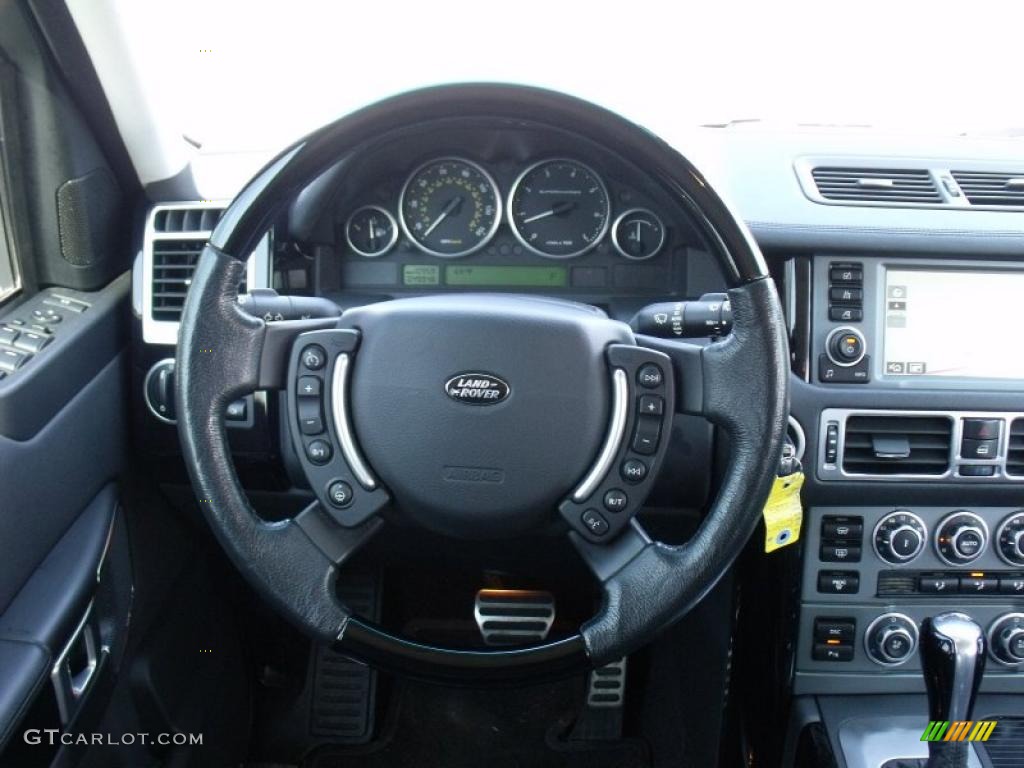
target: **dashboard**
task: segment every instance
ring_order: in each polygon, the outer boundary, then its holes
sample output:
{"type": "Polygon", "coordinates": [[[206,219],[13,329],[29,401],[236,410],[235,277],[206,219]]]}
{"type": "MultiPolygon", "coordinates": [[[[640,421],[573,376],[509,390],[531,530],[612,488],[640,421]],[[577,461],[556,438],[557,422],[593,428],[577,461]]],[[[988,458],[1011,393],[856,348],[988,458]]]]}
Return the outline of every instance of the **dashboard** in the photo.
{"type": "Polygon", "coordinates": [[[431,130],[391,140],[340,166],[298,198],[285,224],[274,232],[284,264],[277,273],[278,286],[330,295],[406,295],[428,292],[493,291],[551,294],[629,311],[655,298],[696,296],[723,289],[724,280],[691,215],[649,175],[614,152],[553,128],[480,124],[470,127],[459,124],[446,131],[431,130]],[[313,258],[294,258],[300,252],[313,258]]]}

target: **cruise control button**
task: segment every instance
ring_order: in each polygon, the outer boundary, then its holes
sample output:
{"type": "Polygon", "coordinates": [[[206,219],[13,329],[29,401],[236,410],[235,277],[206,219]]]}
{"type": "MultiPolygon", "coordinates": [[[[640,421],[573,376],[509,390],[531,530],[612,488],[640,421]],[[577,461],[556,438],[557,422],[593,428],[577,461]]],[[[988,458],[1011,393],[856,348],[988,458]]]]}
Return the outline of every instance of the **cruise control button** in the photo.
{"type": "Polygon", "coordinates": [[[637,381],[640,386],[651,389],[661,386],[663,379],[663,372],[656,364],[645,364],[639,370],[637,374],[637,381]]]}
{"type": "Polygon", "coordinates": [[[324,367],[326,360],[326,354],[321,346],[315,345],[310,345],[303,349],[301,356],[302,365],[309,370],[319,370],[324,367]]]}
{"type": "Polygon", "coordinates": [[[324,430],[321,406],[319,399],[313,398],[298,398],[298,419],[301,432],[305,435],[312,435],[321,434],[324,430]]]}
{"type": "Polygon", "coordinates": [[[347,483],[343,481],[337,481],[330,484],[327,491],[328,500],[334,506],[340,508],[344,508],[348,506],[352,503],[353,495],[352,487],[347,483]]]}
{"type": "Polygon", "coordinates": [[[610,526],[607,521],[600,513],[593,509],[589,509],[584,511],[581,517],[582,522],[593,535],[600,536],[606,534],[610,526]]]}
{"type": "Polygon", "coordinates": [[[299,397],[310,397],[319,398],[322,392],[321,385],[321,378],[314,376],[300,376],[298,380],[297,393],[299,397]]]}
{"type": "Polygon", "coordinates": [[[627,459],[621,466],[620,472],[623,478],[627,481],[633,483],[641,482],[646,477],[647,471],[647,466],[642,461],[635,459],[627,459]]]}
{"type": "Polygon", "coordinates": [[[320,465],[325,464],[329,461],[332,455],[332,450],[330,444],[323,440],[314,440],[306,446],[306,454],[308,458],[312,463],[320,465]]]}
{"type": "Polygon", "coordinates": [[[605,508],[609,511],[615,513],[620,512],[626,509],[628,505],[628,497],[626,493],[619,489],[610,489],[605,495],[603,501],[605,508]]]}
{"type": "Polygon", "coordinates": [[[664,399],[657,395],[649,395],[645,394],[640,397],[638,411],[643,414],[648,414],[658,416],[664,415],[664,399]]]}
{"type": "Polygon", "coordinates": [[[998,455],[998,440],[979,440],[964,438],[961,445],[961,457],[969,459],[995,459],[998,455]]]}

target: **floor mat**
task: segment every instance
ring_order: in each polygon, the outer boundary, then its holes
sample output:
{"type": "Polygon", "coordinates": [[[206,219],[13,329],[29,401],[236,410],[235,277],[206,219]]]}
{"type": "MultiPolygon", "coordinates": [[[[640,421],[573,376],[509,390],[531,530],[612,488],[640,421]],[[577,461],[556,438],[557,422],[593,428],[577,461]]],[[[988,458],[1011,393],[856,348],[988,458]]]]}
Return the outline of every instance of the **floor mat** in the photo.
{"type": "Polygon", "coordinates": [[[561,738],[569,731],[582,695],[582,680],[576,679],[516,690],[480,691],[441,688],[413,683],[401,683],[385,731],[377,742],[362,748],[322,747],[305,762],[304,768],[512,768],[646,768],[650,764],[646,742],[630,739],[606,743],[565,742],[561,738]]]}

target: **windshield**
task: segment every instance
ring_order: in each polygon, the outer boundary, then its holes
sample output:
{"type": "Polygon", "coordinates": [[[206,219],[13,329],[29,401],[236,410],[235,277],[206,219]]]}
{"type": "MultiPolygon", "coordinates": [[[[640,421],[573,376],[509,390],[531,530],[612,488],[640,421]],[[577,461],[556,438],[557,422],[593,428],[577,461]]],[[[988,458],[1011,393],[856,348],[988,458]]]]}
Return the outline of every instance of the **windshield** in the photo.
{"type": "MultiPolygon", "coordinates": [[[[163,120],[176,122],[173,131],[208,150],[276,150],[333,118],[394,93],[424,85],[461,81],[508,81],[551,87],[600,103],[669,138],[679,127],[756,119],[768,123],[854,126],[953,134],[967,132],[1006,136],[1024,133],[1024,106],[1009,78],[1019,69],[1020,32],[1024,11],[1014,2],[968,2],[751,3],[720,0],[698,10],[683,2],[566,3],[530,0],[499,4],[460,0],[437,3],[259,2],[67,0],[80,27],[102,7],[116,22],[129,69],[163,120]]],[[[95,60],[98,45],[83,34],[95,60]]]]}

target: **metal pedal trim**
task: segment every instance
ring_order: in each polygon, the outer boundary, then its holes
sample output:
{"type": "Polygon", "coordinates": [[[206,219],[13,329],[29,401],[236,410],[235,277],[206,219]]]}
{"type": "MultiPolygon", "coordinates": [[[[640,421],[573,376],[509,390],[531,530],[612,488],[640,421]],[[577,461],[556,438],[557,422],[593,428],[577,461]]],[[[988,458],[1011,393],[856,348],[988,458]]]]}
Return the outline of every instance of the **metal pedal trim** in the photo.
{"type": "Polygon", "coordinates": [[[616,661],[591,671],[588,682],[587,706],[595,708],[621,708],[624,702],[626,683],[626,676],[627,658],[624,657],[616,661]]]}
{"type": "Polygon", "coordinates": [[[482,589],[477,592],[474,607],[474,618],[486,645],[514,645],[540,642],[546,639],[555,618],[555,600],[551,593],[543,591],[507,589],[482,589]]]}

